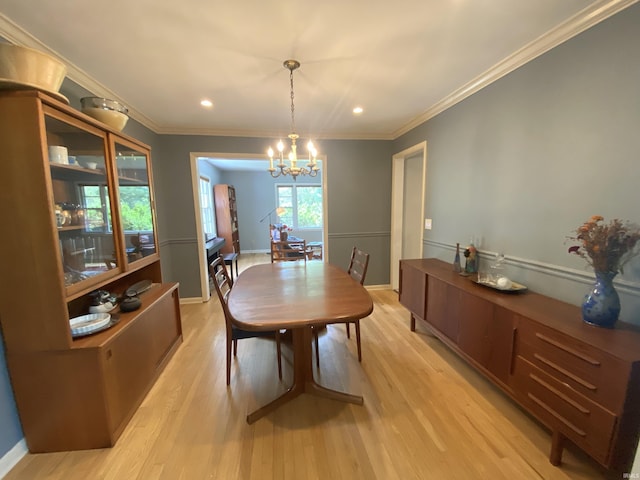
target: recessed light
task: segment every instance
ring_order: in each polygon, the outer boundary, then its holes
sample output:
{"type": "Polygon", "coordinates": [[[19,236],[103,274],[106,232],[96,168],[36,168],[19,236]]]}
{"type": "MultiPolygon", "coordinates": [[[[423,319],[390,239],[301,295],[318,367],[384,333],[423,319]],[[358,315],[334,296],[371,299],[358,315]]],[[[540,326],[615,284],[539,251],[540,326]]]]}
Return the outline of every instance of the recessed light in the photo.
{"type": "Polygon", "coordinates": [[[206,108],[211,108],[213,107],[213,103],[211,100],[207,99],[204,99],[200,101],[201,106],[202,106],[206,108]]]}
{"type": "Polygon", "coordinates": [[[363,109],[362,107],[358,106],[353,109],[353,114],[358,115],[362,114],[364,110],[363,109]]]}

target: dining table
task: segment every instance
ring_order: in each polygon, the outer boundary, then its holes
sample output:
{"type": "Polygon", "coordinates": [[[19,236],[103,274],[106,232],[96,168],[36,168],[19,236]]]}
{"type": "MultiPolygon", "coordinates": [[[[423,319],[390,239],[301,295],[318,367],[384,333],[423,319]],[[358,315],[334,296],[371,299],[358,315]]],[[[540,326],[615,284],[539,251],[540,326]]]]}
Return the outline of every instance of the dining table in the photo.
{"type": "Polygon", "coordinates": [[[256,331],[291,330],[293,357],[293,382],[288,390],[270,402],[247,415],[246,421],[251,424],[303,393],[359,405],[363,405],[363,397],[331,389],[316,383],[313,373],[312,342],[312,328],[334,323],[342,323],[367,317],[373,310],[373,302],[367,290],[340,268],[325,262],[278,262],[251,266],[239,275],[229,295],[228,307],[235,325],[244,330],[256,331]]]}

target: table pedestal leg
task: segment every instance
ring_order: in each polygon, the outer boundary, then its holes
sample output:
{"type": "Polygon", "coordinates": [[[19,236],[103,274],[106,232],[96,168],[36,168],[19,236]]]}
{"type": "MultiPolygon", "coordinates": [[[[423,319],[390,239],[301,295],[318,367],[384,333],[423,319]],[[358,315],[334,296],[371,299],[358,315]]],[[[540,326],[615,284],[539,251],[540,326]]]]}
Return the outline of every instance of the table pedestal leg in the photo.
{"type": "Polygon", "coordinates": [[[251,424],[303,393],[307,393],[339,401],[361,405],[363,404],[363,397],[345,393],[324,387],[316,383],[313,377],[312,354],[311,349],[312,335],[311,326],[293,329],[292,334],[293,339],[294,365],[294,373],[293,384],[286,392],[269,403],[258,409],[247,416],[247,423],[251,424]]]}

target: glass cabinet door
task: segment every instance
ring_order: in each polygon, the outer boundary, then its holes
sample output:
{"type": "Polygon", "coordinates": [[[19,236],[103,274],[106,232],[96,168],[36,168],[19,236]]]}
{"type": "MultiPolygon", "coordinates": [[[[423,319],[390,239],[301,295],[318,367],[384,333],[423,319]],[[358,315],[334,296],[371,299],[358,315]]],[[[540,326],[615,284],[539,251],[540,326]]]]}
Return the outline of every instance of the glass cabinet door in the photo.
{"type": "Polygon", "coordinates": [[[95,277],[110,271],[114,275],[118,273],[116,258],[117,247],[112,222],[112,213],[107,174],[109,167],[105,157],[106,147],[106,134],[96,129],[84,128],[72,120],[66,121],[64,116],[45,114],[48,159],[53,197],[53,210],[55,214],[55,225],[58,236],[58,243],[67,294],[72,294],[90,285],[95,277]]]}
{"type": "Polygon", "coordinates": [[[153,201],[150,186],[149,161],[149,154],[134,145],[126,144],[122,141],[115,141],[115,154],[118,184],[119,207],[121,225],[124,236],[124,240],[127,262],[131,264],[157,253],[157,243],[153,211],[153,201]]]}

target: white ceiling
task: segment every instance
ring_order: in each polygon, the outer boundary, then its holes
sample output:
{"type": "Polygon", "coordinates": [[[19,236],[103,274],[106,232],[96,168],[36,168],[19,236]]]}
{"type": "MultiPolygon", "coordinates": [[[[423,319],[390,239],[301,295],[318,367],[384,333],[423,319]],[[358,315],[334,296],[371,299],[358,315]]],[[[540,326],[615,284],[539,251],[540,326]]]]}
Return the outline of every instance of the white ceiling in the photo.
{"type": "Polygon", "coordinates": [[[96,94],[119,100],[129,107],[131,116],[157,133],[287,136],[290,119],[289,72],[281,64],[290,57],[303,64],[294,74],[297,133],[316,138],[362,138],[393,139],[536,56],[638,0],[347,0],[239,0],[234,2],[215,0],[115,0],[93,1],[65,0],[0,0],[0,35],[13,43],[38,48],[61,58],[68,65],[68,78],[96,94]],[[205,97],[213,101],[214,107],[207,111],[198,104],[205,97]],[[355,117],[351,111],[357,105],[364,107],[364,114],[355,117]]]}

